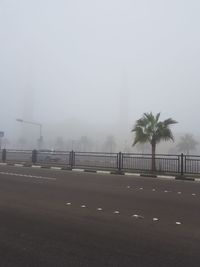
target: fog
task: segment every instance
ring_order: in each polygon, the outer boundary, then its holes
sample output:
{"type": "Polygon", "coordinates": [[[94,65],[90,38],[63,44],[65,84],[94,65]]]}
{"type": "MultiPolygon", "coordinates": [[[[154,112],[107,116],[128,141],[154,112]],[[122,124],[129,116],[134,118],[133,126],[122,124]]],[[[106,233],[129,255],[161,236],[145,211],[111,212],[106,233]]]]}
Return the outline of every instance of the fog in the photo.
{"type": "Polygon", "coordinates": [[[187,1],[181,0],[98,0],[0,0],[0,90],[1,94],[0,131],[4,131],[7,139],[7,146],[15,147],[20,138],[26,139],[26,148],[31,148],[35,146],[35,141],[38,137],[38,128],[24,123],[16,122],[17,118],[42,123],[42,133],[46,147],[54,147],[56,142],[65,143],[64,148],[71,149],[83,137],[89,137],[94,145],[93,150],[102,148],[108,138],[113,139],[119,149],[121,144],[131,147],[131,130],[136,120],[145,112],[161,112],[163,118],[172,117],[179,123],[172,129],[177,137],[185,133],[191,133],[200,141],[199,119],[200,55],[199,51],[200,43],[200,34],[199,30],[200,20],[200,2],[196,0],[187,1]]]}

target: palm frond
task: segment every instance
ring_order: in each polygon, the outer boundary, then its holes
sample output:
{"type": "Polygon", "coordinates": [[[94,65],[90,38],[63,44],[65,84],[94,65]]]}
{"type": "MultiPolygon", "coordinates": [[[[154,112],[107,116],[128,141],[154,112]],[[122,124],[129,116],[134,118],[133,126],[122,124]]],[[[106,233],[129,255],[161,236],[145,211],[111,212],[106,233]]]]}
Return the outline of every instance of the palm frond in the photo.
{"type": "Polygon", "coordinates": [[[133,146],[134,146],[138,143],[146,143],[148,140],[148,135],[144,132],[142,127],[136,126],[132,131],[136,132],[135,133],[135,137],[134,139],[133,146]]]}
{"type": "Polygon", "coordinates": [[[172,119],[173,118],[169,118],[163,121],[164,125],[168,126],[174,124],[175,124],[178,122],[172,119]]]}
{"type": "Polygon", "coordinates": [[[158,122],[160,117],[160,113],[161,115],[160,111],[156,116],[155,120],[157,121],[155,122],[158,122]]]}

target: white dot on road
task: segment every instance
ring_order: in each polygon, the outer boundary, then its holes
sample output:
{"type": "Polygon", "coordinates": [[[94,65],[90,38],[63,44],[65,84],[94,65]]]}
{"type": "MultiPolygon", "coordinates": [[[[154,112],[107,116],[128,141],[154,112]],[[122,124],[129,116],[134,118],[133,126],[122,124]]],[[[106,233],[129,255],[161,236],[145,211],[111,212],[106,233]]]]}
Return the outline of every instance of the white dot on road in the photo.
{"type": "Polygon", "coordinates": [[[121,212],[118,211],[114,211],[114,214],[119,214],[121,212]]]}
{"type": "Polygon", "coordinates": [[[158,221],[158,218],[153,218],[153,221],[158,221]]]}
{"type": "Polygon", "coordinates": [[[102,211],[102,208],[97,208],[98,211],[102,211]]]}
{"type": "Polygon", "coordinates": [[[152,189],[152,191],[156,191],[156,189],[152,189]]]}
{"type": "Polygon", "coordinates": [[[192,193],[192,196],[196,196],[196,194],[194,193],[192,193]]]}
{"type": "Polygon", "coordinates": [[[86,205],[81,205],[82,208],[86,208],[86,205]]]}
{"type": "Polygon", "coordinates": [[[177,192],[177,194],[183,194],[181,192],[177,192]]]}
{"type": "Polygon", "coordinates": [[[143,190],[142,186],[140,189],[141,190],[143,190]]]}
{"type": "Polygon", "coordinates": [[[72,204],[69,202],[67,203],[65,204],[69,206],[72,204]]]}
{"type": "Polygon", "coordinates": [[[181,222],[178,222],[177,220],[176,225],[181,225],[181,222]]]}
{"type": "Polygon", "coordinates": [[[145,218],[142,216],[137,214],[133,214],[135,215],[132,215],[132,217],[141,219],[145,218]]]}
{"type": "Polygon", "coordinates": [[[127,186],[128,190],[130,187],[131,186],[127,186]]]}

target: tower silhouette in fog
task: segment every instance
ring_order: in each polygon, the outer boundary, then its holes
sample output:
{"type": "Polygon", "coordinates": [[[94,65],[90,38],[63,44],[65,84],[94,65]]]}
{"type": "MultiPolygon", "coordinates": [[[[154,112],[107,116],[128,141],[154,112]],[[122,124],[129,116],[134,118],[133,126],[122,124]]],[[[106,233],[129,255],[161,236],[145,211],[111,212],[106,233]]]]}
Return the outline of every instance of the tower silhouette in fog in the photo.
{"type": "Polygon", "coordinates": [[[119,109],[119,122],[120,134],[123,135],[128,135],[130,131],[129,118],[129,105],[130,93],[128,85],[128,82],[127,73],[124,71],[122,75],[122,79],[120,87],[120,93],[119,98],[120,96],[119,109]]]}

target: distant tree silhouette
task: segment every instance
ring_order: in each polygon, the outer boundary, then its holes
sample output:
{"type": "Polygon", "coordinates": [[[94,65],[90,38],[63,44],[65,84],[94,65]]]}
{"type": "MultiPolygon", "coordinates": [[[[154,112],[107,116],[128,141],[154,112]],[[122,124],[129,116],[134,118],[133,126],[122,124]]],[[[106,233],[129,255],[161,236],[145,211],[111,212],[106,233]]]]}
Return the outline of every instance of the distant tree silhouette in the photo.
{"type": "Polygon", "coordinates": [[[92,149],[93,142],[86,136],[82,136],[80,139],[79,143],[80,147],[80,150],[83,152],[87,152],[92,149]]]}
{"type": "Polygon", "coordinates": [[[177,146],[178,150],[183,153],[186,153],[188,156],[190,153],[190,152],[195,150],[197,145],[198,145],[198,143],[194,138],[192,134],[188,134],[188,133],[181,137],[181,138],[177,146]]]}
{"type": "Polygon", "coordinates": [[[113,135],[109,135],[109,137],[108,135],[104,144],[104,145],[106,152],[113,153],[116,149],[116,145],[117,147],[116,143],[115,138],[113,135]]]}

